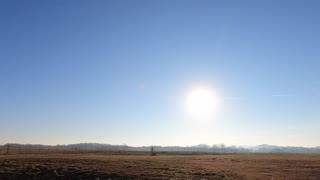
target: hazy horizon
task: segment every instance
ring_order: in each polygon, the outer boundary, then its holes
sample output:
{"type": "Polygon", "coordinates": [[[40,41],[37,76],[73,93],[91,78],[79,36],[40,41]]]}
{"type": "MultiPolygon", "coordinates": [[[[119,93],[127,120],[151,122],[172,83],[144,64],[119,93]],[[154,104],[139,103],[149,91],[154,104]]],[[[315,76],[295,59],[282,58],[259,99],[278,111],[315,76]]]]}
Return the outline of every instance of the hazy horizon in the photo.
{"type": "Polygon", "coordinates": [[[170,146],[182,146],[202,144],[253,145],[268,144],[273,145],[314,147],[319,146],[320,133],[320,22],[320,1],[294,1],[284,0],[256,1],[252,0],[238,1],[202,1],[180,0],[149,1],[145,0],[121,1],[112,0],[104,1],[44,1],[36,0],[32,1],[2,0],[0,7],[0,143],[65,144],[92,142],[112,144],[127,144],[133,146],[153,145],[170,146]]]}
{"type": "Polygon", "coordinates": [[[320,146],[287,146],[283,145],[267,144],[264,143],[252,145],[244,145],[246,144],[241,145],[237,145],[221,143],[205,144],[201,143],[197,144],[181,145],[159,145],[155,144],[133,145],[124,143],[120,144],[112,144],[105,142],[78,142],[62,144],[61,143],[57,144],[52,144],[32,143],[26,143],[12,142],[9,142],[5,143],[1,143],[0,146],[15,145],[13,144],[20,145],[31,145],[38,146],[36,145],[47,146],[68,146],[72,145],[89,144],[107,145],[116,146],[120,146],[139,147],[152,147],[150,146],[157,147],[195,147],[208,146],[208,148],[210,148],[223,145],[223,146],[227,147],[244,148],[250,149],[255,147],[264,146],[273,146],[283,148],[289,147],[294,148],[320,148],[320,146]]]}

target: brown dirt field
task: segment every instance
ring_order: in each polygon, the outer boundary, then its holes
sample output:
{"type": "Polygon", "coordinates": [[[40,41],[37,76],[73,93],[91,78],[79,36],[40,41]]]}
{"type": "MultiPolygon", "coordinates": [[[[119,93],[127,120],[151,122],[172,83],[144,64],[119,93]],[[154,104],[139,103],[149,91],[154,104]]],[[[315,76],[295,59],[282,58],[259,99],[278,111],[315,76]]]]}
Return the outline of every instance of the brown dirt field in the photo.
{"type": "Polygon", "coordinates": [[[13,179],[218,179],[278,179],[285,180],[305,179],[320,180],[320,155],[303,155],[249,154],[232,154],[210,155],[177,155],[159,154],[156,156],[149,156],[148,154],[139,152],[135,153],[127,152],[118,153],[114,152],[110,153],[75,153],[67,152],[63,153],[53,153],[25,154],[18,154],[0,155],[0,180],[13,179]]]}

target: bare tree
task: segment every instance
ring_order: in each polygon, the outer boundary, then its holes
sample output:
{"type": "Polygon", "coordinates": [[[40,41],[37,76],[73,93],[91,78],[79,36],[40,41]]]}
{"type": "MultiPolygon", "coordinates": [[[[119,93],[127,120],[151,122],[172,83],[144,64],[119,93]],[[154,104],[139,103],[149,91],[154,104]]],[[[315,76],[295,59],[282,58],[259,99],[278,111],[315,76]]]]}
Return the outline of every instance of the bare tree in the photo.
{"type": "Polygon", "coordinates": [[[156,155],[155,148],[154,146],[151,146],[151,156],[155,156],[156,155]]]}
{"type": "Polygon", "coordinates": [[[222,153],[226,151],[225,150],[226,145],[222,143],[221,142],[220,147],[222,153]]]}
{"type": "Polygon", "coordinates": [[[10,144],[8,142],[7,146],[7,150],[6,154],[9,154],[10,148],[10,144]]]}

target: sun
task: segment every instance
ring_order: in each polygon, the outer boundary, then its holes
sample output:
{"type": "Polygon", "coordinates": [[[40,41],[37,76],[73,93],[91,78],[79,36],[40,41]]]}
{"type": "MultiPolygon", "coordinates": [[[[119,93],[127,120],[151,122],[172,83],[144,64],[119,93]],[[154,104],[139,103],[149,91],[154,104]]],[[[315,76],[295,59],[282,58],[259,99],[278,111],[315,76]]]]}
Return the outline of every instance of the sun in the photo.
{"type": "Polygon", "coordinates": [[[191,117],[198,120],[204,120],[211,119],[214,115],[217,109],[218,101],[218,99],[216,95],[210,88],[202,87],[198,87],[193,89],[188,93],[187,92],[186,101],[186,108],[191,117]]]}

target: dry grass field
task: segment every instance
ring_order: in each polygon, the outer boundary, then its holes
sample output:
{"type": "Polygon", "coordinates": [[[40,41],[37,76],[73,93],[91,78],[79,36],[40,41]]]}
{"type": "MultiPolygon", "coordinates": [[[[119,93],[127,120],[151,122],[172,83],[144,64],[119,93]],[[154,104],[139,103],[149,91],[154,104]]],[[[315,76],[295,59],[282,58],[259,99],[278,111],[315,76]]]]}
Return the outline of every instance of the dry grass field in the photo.
{"type": "Polygon", "coordinates": [[[94,179],[231,179],[285,179],[289,180],[302,179],[311,179],[316,180],[320,179],[320,155],[309,155],[245,154],[221,154],[211,155],[199,154],[195,155],[177,154],[157,154],[157,156],[150,156],[149,154],[141,152],[112,152],[58,151],[30,151],[28,152],[14,152],[0,155],[0,179],[94,179]]]}

